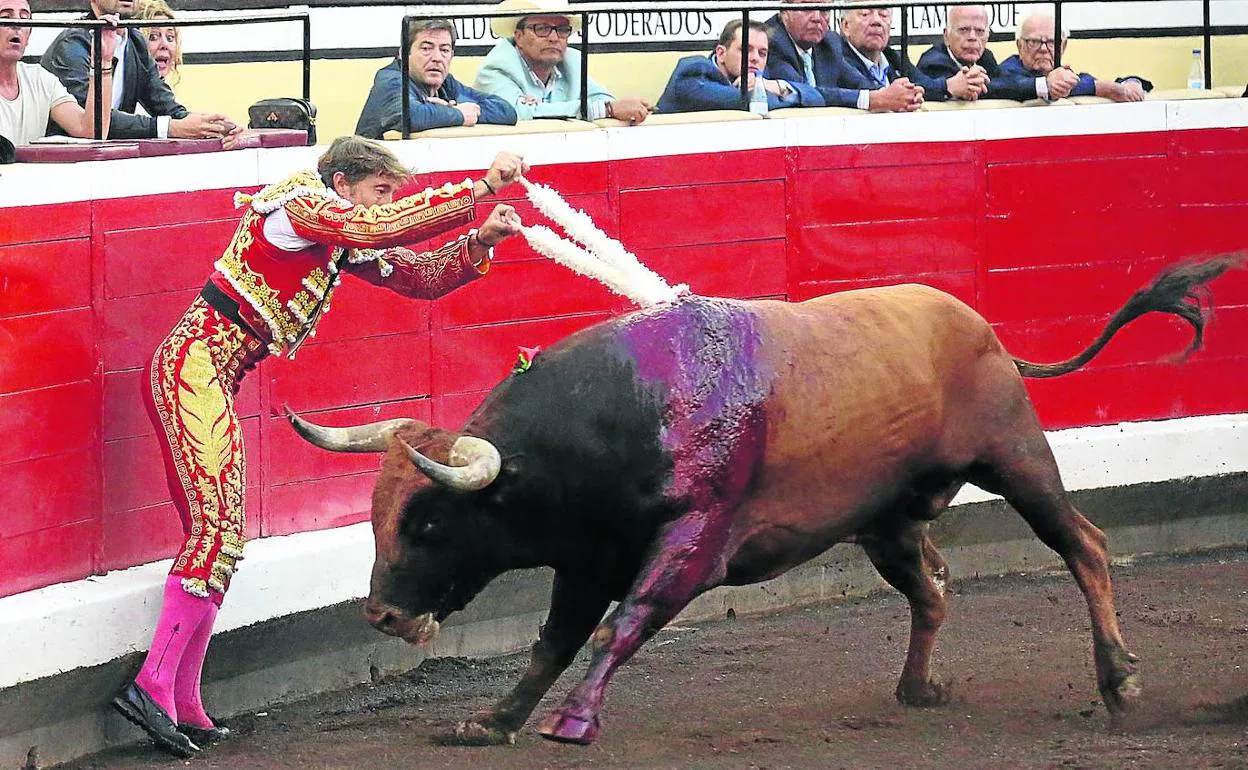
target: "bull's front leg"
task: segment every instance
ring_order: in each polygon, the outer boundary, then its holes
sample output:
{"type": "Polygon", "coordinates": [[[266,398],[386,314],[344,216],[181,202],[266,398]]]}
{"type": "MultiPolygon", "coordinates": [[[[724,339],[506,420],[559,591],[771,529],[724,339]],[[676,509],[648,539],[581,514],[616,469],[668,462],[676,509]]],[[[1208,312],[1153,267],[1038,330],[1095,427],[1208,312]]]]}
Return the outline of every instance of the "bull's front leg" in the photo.
{"type": "Polygon", "coordinates": [[[492,745],[515,742],[516,735],[540,700],[572,661],[606,611],[611,599],[592,577],[556,573],[553,588],[549,615],[532,650],[530,664],[514,689],[493,706],[458,724],[450,741],[465,745],[492,745]]]}
{"type": "Polygon", "coordinates": [[[600,729],[599,716],[605,697],[605,690],[615,670],[635,653],[646,641],[671,620],[694,598],[722,581],[725,570],[724,549],[731,522],[730,509],[688,513],[663,529],[629,592],[607,619],[600,624],[591,637],[592,658],[587,675],[557,708],[541,722],[539,732],[545,737],[555,741],[588,744],[595,740],[600,729]]]}

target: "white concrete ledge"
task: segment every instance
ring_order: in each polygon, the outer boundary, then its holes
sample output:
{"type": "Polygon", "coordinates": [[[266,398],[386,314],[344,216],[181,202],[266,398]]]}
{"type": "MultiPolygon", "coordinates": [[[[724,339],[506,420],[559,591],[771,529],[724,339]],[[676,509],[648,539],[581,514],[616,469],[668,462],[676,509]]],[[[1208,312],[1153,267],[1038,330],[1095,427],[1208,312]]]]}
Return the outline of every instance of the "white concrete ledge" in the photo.
{"type": "MultiPolygon", "coordinates": [[[[1086,105],[1071,109],[949,109],[909,114],[822,114],[817,117],[655,125],[643,131],[632,128],[597,128],[583,131],[425,138],[387,143],[405,163],[424,174],[486,168],[500,148],[524,153],[540,178],[540,165],[739,151],[792,146],[826,146],[949,141],[999,140],[1054,136],[1100,135],[1248,126],[1248,99],[1215,99],[1086,105]]],[[[243,188],[277,181],[295,170],[313,167],[324,146],[268,149],[67,164],[22,164],[0,167],[0,208],[200,190],[243,188]]]]}

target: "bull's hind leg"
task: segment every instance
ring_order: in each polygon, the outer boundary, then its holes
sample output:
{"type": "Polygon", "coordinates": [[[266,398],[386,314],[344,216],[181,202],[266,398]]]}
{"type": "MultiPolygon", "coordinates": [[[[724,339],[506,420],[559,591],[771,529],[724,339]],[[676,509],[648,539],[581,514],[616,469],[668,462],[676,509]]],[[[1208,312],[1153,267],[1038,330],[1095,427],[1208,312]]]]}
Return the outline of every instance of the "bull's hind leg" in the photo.
{"type": "Polygon", "coordinates": [[[495,705],[458,724],[451,742],[468,745],[514,743],[516,735],[540,700],[572,661],[604,614],[610,602],[609,593],[591,577],[557,572],[552,592],[550,613],[532,650],[530,664],[515,688],[495,705]]]}
{"type": "Polygon", "coordinates": [[[588,673],[557,709],[542,721],[538,731],[545,737],[557,741],[588,744],[595,740],[599,731],[598,715],[604,702],[606,687],[617,668],[631,657],[651,637],[678,614],[691,600],[723,579],[725,562],[723,550],[731,524],[731,509],[718,509],[713,511],[696,511],[688,513],[664,527],[629,592],[607,619],[601,623],[591,636],[592,656],[588,673]]]}
{"type": "Polygon", "coordinates": [[[938,631],[945,618],[947,605],[944,590],[948,577],[948,567],[927,536],[927,522],[907,521],[899,527],[891,526],[859,534],[858,540],[879,573],[887,582],[907,597],[911,608],[911,627],[908,653],[896,691],[896,697],[903,704],[914,706],[937,706],[949,701],[948,688],[931,678],[931,660],[938,631]]]}
{"type": "Polygon", "coordinates": [[[1099,691],[1111,715],[1116,716],[1124,711],[1128,700],[1139,694],[1137,657],[1127,650],[1118,626],[1109,569],[1108,537],[1074,508],[1064,488],[1052,452],[1032,412],[1028,409],[1022,413],[1013,429],[1002,434],[984,462],[971,476],[971,481],[989,491],[1001,494],[1023,517],[1042,541],[1061,556],[1078,583],[1089,607],[1099,691]]]}

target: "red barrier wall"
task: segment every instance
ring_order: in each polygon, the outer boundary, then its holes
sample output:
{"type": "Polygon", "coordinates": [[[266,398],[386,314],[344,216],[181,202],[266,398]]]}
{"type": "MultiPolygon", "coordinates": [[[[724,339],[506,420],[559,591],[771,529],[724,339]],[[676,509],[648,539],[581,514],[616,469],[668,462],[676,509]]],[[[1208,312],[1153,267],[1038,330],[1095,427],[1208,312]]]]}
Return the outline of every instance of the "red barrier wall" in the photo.
{"type": "MultiPolygon", "coordinates": [[[[985,313],[1014,354],[1040,362],[1068,357],[1087,343],[1114,310],[1162,266],[1183,257],[1248,248],[1248,129],[1187,131],[953,143],[781,148],[540,167],[533,177],[556,188],[665,277],[711,295],[800,299],[845,289],[915,280],[950,291],[985,313]]],[[[170,556],[180,533],[138,391],[140,374],[152,350],[203,283],[236,222],[233,189],[0,210],[0,436],[0,596],[170,556]]],[[[337,526],[366,519],[377,457],[330,455],[301,443],[277,415],[283,403],[331,425],[404,415],[454,426],[510,368],[518,345],[544,345],[628,307],[626,301],[513,243],[502,246],[492,275],[435,303],[408,302],[358,281],[342,288],[315,338],[294,361],[268,359],[245,380],[239,403],[249,449],[249,528],[253,537],[337,526]]],[[[1029,385],[1046,428],[1248,410],[1243,374],[1248,351],[1248,274],[1238,272],[1216,284],[1218,314],[1204,350],[1180,367],[1157,361],[1188,343],[1181,323],[1149,317],[1126,329],[1086,371],[1029,385]]],[[[465,175],[450,172],[416,180],[420,186],[465,175]]],[[[536,218],[528,204],[517,201],[524,219],[536,218]]]]}

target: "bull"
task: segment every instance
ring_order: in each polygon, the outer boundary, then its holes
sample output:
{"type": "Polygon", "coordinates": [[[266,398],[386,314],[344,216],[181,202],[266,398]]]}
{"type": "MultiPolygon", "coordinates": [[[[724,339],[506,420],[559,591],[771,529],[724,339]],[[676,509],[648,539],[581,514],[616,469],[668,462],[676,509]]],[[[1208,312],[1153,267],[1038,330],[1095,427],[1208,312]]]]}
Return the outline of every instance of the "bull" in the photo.
{"type": "Polygon", "coordinates": [[[1072,505],[1021,378],[1065,375],[1090,361],[1122,326],[1147,312],[1173,313],[1195,329],[1189,352],[1201,345],[1206,316],[1200,300],[1206,284],[1240,259],[1223,257],[1169,268],[1128,300],[1089,348],[1065,362],[1043,365],[1012,358],[981,315],[948,294],[918,284],[850,291],[794,303],[693,297],[603,321],[559,342],[495,387],[458,432],[404,419],[344,428],[319,427],[288,413],[298,434],[317,446],[334,451],[386,453],[371,504],[376,554],[364,616],[380,631],[422,644],[495,577],[508,570],[547,566],[555,572],[549,615],[518,685],[498,703],[457,725],[454,737],[465,743],[511,743],[542,697],[589,639],[592,653],[587,674],[538,728],[541,736],[586,745],[598,737],[606,688],[615,670],[695,597],[717,586],[750,584],[773,578],[846,540],[859,543],[881,576],[908,599],[911,610],[910,644],[895,695],[904,705],[929,706],[946,702],[949,690],[932,676],[931,659],[937,633],[946,615],[947,567],[926,530],[966,482],[1003,497],[1070,569],[1089,607],[1098,692],[1115,716],[1139,693],[1138,658],[1127,650],[1116,620],[1106,536],[1072,505]]]}

